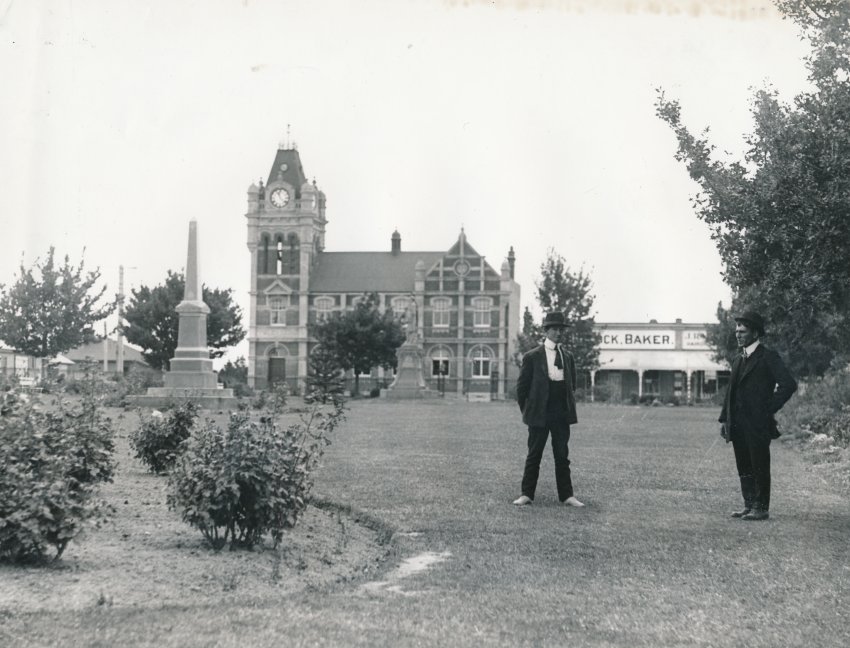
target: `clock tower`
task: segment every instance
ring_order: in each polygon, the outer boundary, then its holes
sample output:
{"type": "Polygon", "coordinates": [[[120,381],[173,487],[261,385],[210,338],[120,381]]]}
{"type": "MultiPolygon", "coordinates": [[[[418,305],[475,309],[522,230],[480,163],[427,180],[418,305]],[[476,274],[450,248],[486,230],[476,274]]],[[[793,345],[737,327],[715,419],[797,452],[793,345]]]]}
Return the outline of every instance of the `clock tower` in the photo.
{"type": "Polygon", "coordinates": [[[285,381],[294,386],[298,377],[307,373],[308,316],[308,297],[311,273],[324,247],[326,222],[325,213],[325,195],[304,173],[297,147],[281,144],[277,151],[266,181],[248,188],[247,231],[247,245],[251,255],[251,265],[248,382],[251,387],[264,388],[276,382],[285,381]]]}

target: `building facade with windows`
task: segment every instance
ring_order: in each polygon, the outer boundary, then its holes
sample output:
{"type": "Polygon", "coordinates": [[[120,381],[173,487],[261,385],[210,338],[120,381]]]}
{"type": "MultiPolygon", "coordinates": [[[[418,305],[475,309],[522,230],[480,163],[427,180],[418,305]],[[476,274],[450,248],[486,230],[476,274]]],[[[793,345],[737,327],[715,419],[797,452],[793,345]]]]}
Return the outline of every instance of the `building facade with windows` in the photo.
{"type": "MultiPolygon", "coordinates": [[[[371,252],[325,251],[326,196],[304,173],[299,153],[295,147],[279,147],[266,182],[248,187],[247,242],[251,257],[251,270],[248,378],[251,387],[263,388],[280,381],[299,389],[307,375],[307,359],[314,346],[308,327],[323,317],[349,309],[368,292],[377,292],[381,308],[391,309],[400,316],[413,311],[425,358],[425,375],[430,388],[475,399],[504,398],[518,371],[511,360],[519,327],[520,288],[514,279],[515,259],[512,248],[497,272],[470,243],[462,230],[450,248],[440,251],[403,251],[400,233],[392,232],[387,250],[371,252]]],[[[392,379],[391,373],[375,368],[367,377],[366,386],[383,386],[392,379]]]]}
{"type": "Polygon", "coordinates": [[[675,399],[685,402],[704,400],[715,396],[728,383],[729,365],[715,361],[713,352],[706,341],[706,324],[684,323],[678,318],[674,323],[660,323],[654,320],[647,323],[597,323],[595,331],[601,335],[599,368],[591,373],[591,386],[606,384],[613,400],[658,399],[664,401],[675,399]]]}

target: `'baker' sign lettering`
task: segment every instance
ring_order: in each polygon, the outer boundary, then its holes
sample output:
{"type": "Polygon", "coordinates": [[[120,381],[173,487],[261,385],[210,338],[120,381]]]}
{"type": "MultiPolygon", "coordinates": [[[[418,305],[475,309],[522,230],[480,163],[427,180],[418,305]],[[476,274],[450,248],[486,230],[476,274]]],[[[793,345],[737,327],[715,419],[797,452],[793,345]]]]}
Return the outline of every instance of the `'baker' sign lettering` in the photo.
{"type": "Polygon", "coordinates": [[[611,331],[601,331],[601,338],[600,349],[675,349],[675,332],[671,330],[621,330],[611,331]]]}

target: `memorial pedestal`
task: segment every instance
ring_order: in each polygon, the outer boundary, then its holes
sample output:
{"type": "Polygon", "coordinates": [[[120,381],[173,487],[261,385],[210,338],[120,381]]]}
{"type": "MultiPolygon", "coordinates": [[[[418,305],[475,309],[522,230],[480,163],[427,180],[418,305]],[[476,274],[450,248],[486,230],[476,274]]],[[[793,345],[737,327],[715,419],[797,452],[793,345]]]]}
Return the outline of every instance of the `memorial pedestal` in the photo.
{"type": "Polygon", "coordinates": [[[418,399],[433,397],[437,395],[427,388],[424,378],[423,365],[424,352],[420,343],[409,339],[397,350],[397,367],[395,379],[387,389],[381,391],[381,397],[391,400],[418,399]]]}

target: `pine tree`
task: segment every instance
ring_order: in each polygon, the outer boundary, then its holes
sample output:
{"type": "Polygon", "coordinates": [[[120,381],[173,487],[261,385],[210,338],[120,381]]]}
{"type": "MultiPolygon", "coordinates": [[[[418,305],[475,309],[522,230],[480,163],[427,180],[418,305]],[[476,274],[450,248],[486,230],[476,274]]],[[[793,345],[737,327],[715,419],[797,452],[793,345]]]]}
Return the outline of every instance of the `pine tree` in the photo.
{"type": "Polygon", "coordinates": [[[307,387],[305,398],[306,402],[319,402],[324,404],[330,401],[336,403],[342,400],[344,389],[344,374],[339,361],[335,354],[328,348],[320,345],[315,348],[309,356],[308,365],[308,374],[306,379],[307,387]]]}

